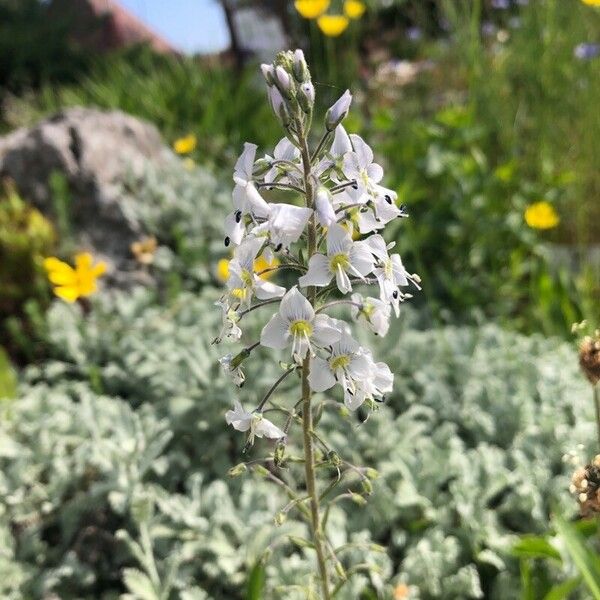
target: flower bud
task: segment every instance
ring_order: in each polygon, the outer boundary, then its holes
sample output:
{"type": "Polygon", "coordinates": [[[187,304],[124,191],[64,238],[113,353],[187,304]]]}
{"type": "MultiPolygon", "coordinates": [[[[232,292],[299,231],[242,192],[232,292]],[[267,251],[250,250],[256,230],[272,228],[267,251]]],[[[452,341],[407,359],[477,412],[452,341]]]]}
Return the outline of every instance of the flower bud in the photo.
{"type": "Polygon", "coordinates": [[[310,541],[300,537],[291,535],[287,537],[293,544],[299,547],[312,548],[314,548],[314,545],[310,541]]]}
{"type": "Polygon", "coordinates": [[[269,86],[273,86],[275,82],[274,66],[262,63],[260,68],[264,77],[266,81],[269,86]]]}
{"type": "Polygon", "coordinates": [[[275,87],[271,87],[268,92],[271,105],[276,115],[280,120],[284,127],[286,127],[291,123],[291,118],[285,102],[279,90],[275,87]]]}
{"type": "Polygon", "coordinates": [[[284,464],[285,452],[286,447],[284,442],[279,442],[276,447],[274,453],[274,466],[280,467],[284,464]]]}
{"type": "Polygon", "coordinates": [[[245,463],[239,463],[239,464],[233,467],[228,470],[228,475],[231,477],[237,477],[243,474],[247,471],[247,467],[245,463]]]}
{"type": "Polygon", "coordinates": [[[302,109],[305,113],[309,113],[312,109],[314,105],[315,97],[315,91],[312,82],[308,81],[300,86],[299,91],[297,95],[297,99],[302,109]]]}
{"type": "Polygon", "coordinates": [[[361,482],[362,487],[365,494],[370,495],[373,493],[373,488],[371,483],[370,480],[365,478],[361,482]]]}
{"type": "Polygon", "coordinates": [[[329,131],[333,131],[342,121],[348,114],[352,100],[352,96],[347,89],[342,96],[329,108],[326,114],[325,121],[326,129],[329,131]]]}
{"type": "Polygon", "coordinates": [[[293,58],[292,71],[295,78],[298,83],[306,82],[309,78],[309,72],[307,64],[304,55],[303,51],[300,49],[296,49],[294,53],[293,58]]]}
{"type": "Polygon", "coordinates": [[[341,460],[338,454],[334,451],[330,451],[327,455],[327,458],[332,466],[337,467],[341,466],[341,460]]]}
{"type": "Polygon", "coordinates": [[[260,158],[254,163],[253,174],[254,176],[259,177],[265,174],[271,167],[271,161],[265,158],[260,158]]]}
{"type": "Polygon", "coordinates": [[[290,98],[292,89],[292,81],[290,76],[286,70],[279,64],[275,69],[275,78],[274,80],[275,84],[283,96],[290,98]]]}
{"type": "Polygon", "coordinates": [[[363,507],[367,505],[367,501],[364,497],[359,494],[352,492],[350,492],[351,500],[356,504],[361,507],[363,507]]]}
{"type": "Polygon", "coordinates": [[[264,466],[260,465],[256,465],[254,468],[254,472],[263,477],[268,477],[270,473],[269,472],[264,466]]]}
{"type": "Polygon", "coordinates": [[[336,573],[341,580],[343,581],[347,580],[347,577],[346,572],[343,566],[340,562],[336,560],[335,563],[335,569],[336,573]]]}
{"type": "Polygon", "coordinates": [[[366,476],[371,480],[375,480],[379,477],[379,473],[376,469],[372,468],[367,468],[365,471],[366,476]]]}
{"type": "Polygon", "coordinates": [[[279,527],[284,524],[287,519],[287,517],[286,513],[282,512],[278,512],[275,516],[274,518],[274,522],[277,527],[279,527]]]}

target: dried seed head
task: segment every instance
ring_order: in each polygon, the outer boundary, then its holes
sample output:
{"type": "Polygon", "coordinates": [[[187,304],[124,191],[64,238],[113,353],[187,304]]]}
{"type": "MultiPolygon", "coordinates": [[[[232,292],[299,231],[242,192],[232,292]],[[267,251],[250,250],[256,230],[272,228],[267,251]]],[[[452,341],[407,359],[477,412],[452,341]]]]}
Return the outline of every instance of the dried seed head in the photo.
{"type": "Polygon", "coordinates": [[[589,516],[600,513],[600,454],[593,459],[592,463],[580,468],[576,469],[572,476],[569,490],[572,494],[577,496],[582,516],[589,516]]]}
{"type": "Polygon", "coordinates": [[[587,335],[581,342],[579,350],[579,363],[583,372],[592,385],[596,385],[600,380],[600,338],[593,338],[587,335]]]}

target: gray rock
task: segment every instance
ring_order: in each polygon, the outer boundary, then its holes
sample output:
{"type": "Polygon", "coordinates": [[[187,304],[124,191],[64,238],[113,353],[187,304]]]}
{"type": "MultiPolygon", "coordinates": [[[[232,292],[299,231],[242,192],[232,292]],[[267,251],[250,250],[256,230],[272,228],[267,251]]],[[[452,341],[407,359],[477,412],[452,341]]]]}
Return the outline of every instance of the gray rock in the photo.
{"type": "Polygon", "coordinates": [[[160,167],[175,160],[175,156],[164,144],[157,129],[152,125],[119,111],[105,111],[83,108],[72,108],[63,111],[31,128],[20,129],[0,139],[0,178],[8,177],[14,180],[21,195],[36,206],[46,215],[53,216],[55,211],[49,180],[52,173],[58,171],[66,177],[72,198],[70,213],[71,223],[77,245],[109,260],[118,271],[131,259],[130,244],[142,234],[140,225],[125,208],[123,202],[123,185],[126,180],[142,176],[148,167],[160,167]]]}

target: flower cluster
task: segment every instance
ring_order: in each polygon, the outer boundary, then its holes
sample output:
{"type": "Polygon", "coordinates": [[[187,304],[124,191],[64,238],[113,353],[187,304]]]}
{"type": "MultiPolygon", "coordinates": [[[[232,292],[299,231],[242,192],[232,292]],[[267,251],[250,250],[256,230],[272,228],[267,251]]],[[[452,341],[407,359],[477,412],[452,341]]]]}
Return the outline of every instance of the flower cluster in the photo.
{"type": "MultiPolygon", "coordinates": [[[[226,290],[218,303],[222,311],[222,329],[215,342],[227,338],[239,341],[242,336],[241,321],[247,313],[260,307],[277,305],[274,314],[266,320],[259,340],[235,356],[229,355],[220,360],[223,368],[238,386],[246,381],[241,365],[258,345],[288,354],[288,373],[304,369],[312,392],[323,392],[339,384],[347,409],[354,410],[366,403],[373,408],[392,389],[393,375],[387,365],[374,359],[371,351],[353,339],[348,323],[328,314],[332,308],[345,308],[352,319],[377,335],[386,336],[392,311],[398,317],[400,303],[411,296],[406,290],[410,283],[419,288],[419,277],[406,271],[399,254],[392,252],[394,244],[387,244],[380,233],[391,220],[408,216],[404,208],[398,206],[396,193],[382,185],[383,171],[366,142],[356,134],[348,134],[341,123],[350,110],[352,96],[347,90],[325,114],[325,133],[314,151],[308,150],[308,128],[312,119],[315,93],[302,50],[280,54],[274,64],[261,66],[268,88],[269,102],[287,133],[269,156],[257,157],[257,146],[246,143],[234,169],[233,211],[225,218],[224,245],[234,250],[227,267],[226,290]],[[300,275],[287,287],[266,279],[258,265],[275,265],[265,270],[278,276],[284,271],[300,275]],[[363,296],[355,288],[376,284],[375,296],[363,296]],[[268,201],[277,189],[288,202],[268,201]]],[[[250,414],[239,405],[227,414],[227,422],[240,431],[249,431],[251,436],[284,437],[284,431],[266,421],[262,415],[266,399],[250,414]]]]}
{"type": "Polygon", "coordinates": [[[329,37],[338,37],[347,29],[352,19],[360,19],[366,11],[366,5],[360,0],[343,0],[343,13],[327,13],[330,5],[330,0],[295,0],[295,6],[296,10],[303,18],[311,20],[316,19],[319,28],[323,34],[329,37]]]}

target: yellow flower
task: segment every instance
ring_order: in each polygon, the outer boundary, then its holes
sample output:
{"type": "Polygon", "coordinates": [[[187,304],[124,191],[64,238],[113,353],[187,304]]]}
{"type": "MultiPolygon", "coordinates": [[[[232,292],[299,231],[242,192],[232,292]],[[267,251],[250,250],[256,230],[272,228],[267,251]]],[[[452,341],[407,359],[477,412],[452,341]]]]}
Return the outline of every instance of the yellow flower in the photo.
{"type": "Polygon", "coordinates": [[[352,19],[359,19],[363,15],[366,10],[366,5],[359,0],[345,0],[344,5],[344,12],[346,16],[352,19]]]}
{"type": "MultiPolygon", "coordinates": [[[[268,269],[278,266],[280,262],[277,258],[273,257],[272,261],[267,261],[262,254],[254,260],[254,269],[255,273],[260,273],[268,269]]],[[[221,282],[225,283],[229,277],[229,260],[224,258],[218,261],[216,271],[216,276],[221,282]]],[[[268,271],[260,275],[261,279],[267,280],[273,276],[274,271],[268,271]]]]}
{"type": "Polygon", "coordinates": [[[75,268],[64,262],[54,257],[49,257],[44,260],[44,267],[47,272],[49,280],[55,286],[53,290],[56,296],[68,302],[75,302],[78,298],[89,296],[95,292],[97,288],[97,279],[106,272],[106,264],[103,262],[99,262],[94,266],[92,255],[88,253],[80,253],[75,256],[75,268]]]}
{"type": "Polygon", "coordinates": [[[177,154],[183,155],[184,154],[188,154],[192,152],[196,149],[197,143],[197,139],[194,134],[190,134],[176,140],[173,145],[173,148],[177,154]]]}
{"type": "Polygon", "coordinates": [[[147,265],[152,263],[157,249],[157,239],[152,235],[151,237],[145,237],[131,244],[130,248],[136,259],[139,263],[147,265]]]}
{"type": "Polygon", "coordinates": [[[346,16],[334,14],[332,15],[322,15],[317,21],[319,27],[324,34],[329,37],[336,37],[345,31],[349,24],[349,20],[346,16]]]}
{"type": "Polygon", "coordinates": [[[307,19],[314,19],[320,16],[328,9],[331,0],[295,0],[295,8],[301,16],[307,19]]]}
{"type": "Polygon", "coordinates": [[[527,225],[532,228],[541,230],[550,229],[556,227],[560,220],[559,216],[552,205],[546,201],[541,201],[532,204],[526,208],[524,216],[527,225]]]}
{"type": "Polygon", "coordinates": [[[596,7],[600,7],[600,0],[582,0],[583,3],[587,5],[596,7]]]}

